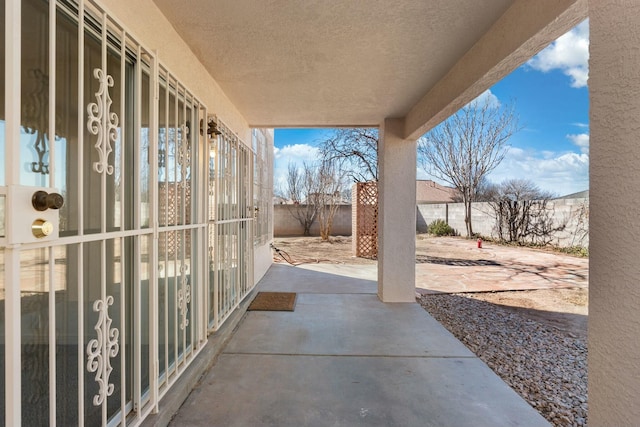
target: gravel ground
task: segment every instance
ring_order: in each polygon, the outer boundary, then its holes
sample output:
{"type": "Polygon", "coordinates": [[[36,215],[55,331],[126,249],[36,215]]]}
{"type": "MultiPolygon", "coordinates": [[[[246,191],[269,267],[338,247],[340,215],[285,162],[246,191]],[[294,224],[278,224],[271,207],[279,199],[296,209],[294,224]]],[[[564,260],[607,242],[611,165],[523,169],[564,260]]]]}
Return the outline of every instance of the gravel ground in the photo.
{"type": "Polygon", "coordinates": [[[583,426],[587,424],[587,352],[586,337],[555,329],[495,305],[462,294],[424,295],[417,300],[429,313],[479,357],[509,385],[555,426],[583,426]]]}

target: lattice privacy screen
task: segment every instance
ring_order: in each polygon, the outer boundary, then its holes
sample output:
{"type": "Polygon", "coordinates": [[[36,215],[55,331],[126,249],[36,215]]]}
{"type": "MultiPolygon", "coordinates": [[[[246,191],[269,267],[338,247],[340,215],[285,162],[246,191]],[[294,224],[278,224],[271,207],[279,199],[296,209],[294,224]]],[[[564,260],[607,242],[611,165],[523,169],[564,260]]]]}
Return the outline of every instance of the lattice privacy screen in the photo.
{"type": "Polygon", "coordinates": [[[367,182],[365,183],[356,183],[352,192],[352,247],[356,257],[377,258],[378,249],[377,240],[378,199],[377,182],[367,182]]]}

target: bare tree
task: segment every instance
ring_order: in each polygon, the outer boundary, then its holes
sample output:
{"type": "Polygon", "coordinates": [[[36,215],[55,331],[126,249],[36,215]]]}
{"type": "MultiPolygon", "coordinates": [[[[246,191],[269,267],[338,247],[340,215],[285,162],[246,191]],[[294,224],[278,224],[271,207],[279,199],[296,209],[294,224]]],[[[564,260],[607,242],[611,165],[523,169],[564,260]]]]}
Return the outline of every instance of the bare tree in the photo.
{"type": "Polygon", "coordinates": [[[326,160],[321,162],[318,169],[318,192],[314,201],[318,207],[318,220],[320,227],[320,236],[323,241],[327,241],[332,231],[333,219],[342,201],[342,190],[344,186],[344,179],[345,173],[340,167],[342,162],[335,160],[326,160]]]}
{"type": "Polygon", "coordinates": [[[333,219],[342,199],[342,192],[344,181],[344,172],[340,167],[341,162],[337,160],[324,160],[315,165],[304,163],[301,169],[291,162],[288,166],[285,194],[294,204],[288,205],[290,214],[298,220],[303,229],[304,236],[310,235],[310,230],[315,221],[319,221],[321,240],[328,240],[332,230],[333,219]]]}
{"type": "Polygon", "coordinates": [[[506,142],[518,129],[518,120],[514,113],[513,106],[498,106],[488,96],[483,100],[477,99],[464,107],[441,124],[418,140],[419,163],[426,172],[453,185],[460,193],[465,206],[465,220],[467,237],[472,237],[471,204],[482,181],[504,158],[506,151],[506,142]]]}
{"type": "Polygon", "coordinates": [[[542,190],[529,180],[521,179],[513,179],[502,182],[497,188],[493,200],[488,203],[493,208],[496,219],[496,233],[499,239],[503,241],[525,244],[529,243],[541,245],[549,244],[553,239],[554,234],[565,229],[567,221],[556,222],[551,200],[555,196],[551,193],[542,190]]]}
{"type": "Polygon", "coordinates": [[[303,229],[303,233],[306,237],[310,235],[310,229],[316,218],[318,211],[318,206],[314,201],[312,195],[317,193],[317,173],[311,165],[304,163],[302,169],[298,169],[294,163],[289,163],[287,173],[284,193],[294,204],[287,207],[292,216],[298,220],[303,229]]]}
{"type": "Polygon", "coordinates": [[[345,128],[338,129],[327,139],[320,143],[320,149],[322,158],[326,161],[331,161],[340,160],[347,177],[348,177],[354,182],[378,181],[377,153],[378,141],[378,130],[375,128],[345,128]]]}

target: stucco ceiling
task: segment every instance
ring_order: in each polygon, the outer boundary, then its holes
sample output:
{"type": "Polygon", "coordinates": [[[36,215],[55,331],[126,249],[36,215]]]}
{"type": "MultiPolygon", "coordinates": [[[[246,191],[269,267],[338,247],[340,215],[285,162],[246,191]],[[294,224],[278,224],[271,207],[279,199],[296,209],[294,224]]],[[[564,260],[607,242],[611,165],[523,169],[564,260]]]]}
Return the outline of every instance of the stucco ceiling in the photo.
{"type": "Polygon", "coordinates": [[[404,117],[441,80],[517,0],[472,1],[468,0],[292,0],[154,0],[228,96],[252,126],[338,126],[377,125],[386,117],[404,117]]]}

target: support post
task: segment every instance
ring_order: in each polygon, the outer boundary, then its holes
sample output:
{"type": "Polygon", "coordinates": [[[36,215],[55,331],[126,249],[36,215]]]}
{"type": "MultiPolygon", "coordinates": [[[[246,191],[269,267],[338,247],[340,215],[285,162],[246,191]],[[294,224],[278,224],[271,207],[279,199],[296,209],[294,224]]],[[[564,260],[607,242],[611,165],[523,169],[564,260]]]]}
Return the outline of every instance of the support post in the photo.
{"type": "Polygon", "coordinates": [[[640,394],[640,306],[640,224],[638,220],[640,192],[640,143],[640,82],[638,75],[640,64],[640,3],[632,1],[606,0],[589,0],[590,28],[590,75],[589,82],[591,102],[590,117],[590,255],[588,353],[589,376],[589,424],[594,426],[611,425],[636,425],[640,417],[640,406],[637,401],[640,394]]]}
{"type": "Polygon", "coordinates": [[[380,128],[378,150],[379,179],[378,186],[378,296],[382,302],[415,302],[415,246],[416,224],[416,141],[404,139],[404,119],[386,119],[380,128]]]}

